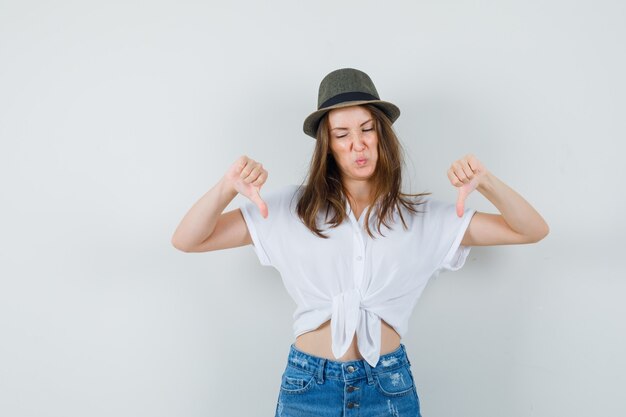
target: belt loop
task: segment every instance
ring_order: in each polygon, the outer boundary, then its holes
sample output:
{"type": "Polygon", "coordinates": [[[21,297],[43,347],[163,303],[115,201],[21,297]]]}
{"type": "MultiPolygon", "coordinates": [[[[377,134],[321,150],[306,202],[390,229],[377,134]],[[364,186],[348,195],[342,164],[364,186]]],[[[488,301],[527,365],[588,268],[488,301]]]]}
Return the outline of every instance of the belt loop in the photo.
{"type": "Polygon", "coordinates": [[[409,366],[411,366],[411,362],[408,356],[408,352],[407,354],[406,349],[404,345],[402,344],[401,343],[402,349],[407,360],[409,366]]]}
{"type": "Polygon", "coordinates": [[[327,360],[323,358],[319,361],[318,367],[317,374],[316,378],[319,385],[324,383],[324,372],[325,364],[327,360]]]}
{"type": "Polygon", "coordinates": [[[367,381],[369,385],[372,385],[374,382],[372,375],[371,367],[370,366],[368,362],[364,359],[363,360],[363,366],[364,366],[367,377],[367,381]]]}

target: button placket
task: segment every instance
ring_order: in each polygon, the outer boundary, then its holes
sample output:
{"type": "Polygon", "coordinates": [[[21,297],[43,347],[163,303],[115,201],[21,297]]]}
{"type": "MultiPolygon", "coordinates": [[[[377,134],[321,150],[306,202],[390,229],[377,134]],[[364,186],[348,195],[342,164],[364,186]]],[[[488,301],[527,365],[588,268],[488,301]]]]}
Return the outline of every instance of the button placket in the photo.
{"type": "Polygon", "coordinates": [[[361,288],[362,282],[363,282],[364,268],[365,243],[360,223],[355,219],[353,213],[350,213],[350,218],[354,232],[353,237],[353,266],[354,274],[353,279],[356,288],[361,288]]]}
{"type": "MultiPolygon", "coordinates": [[[[346,205],[348,216],[352,230],[353,243],[352,247],[353,249],[352,253],[353,257],[352,261],[353,271],[353,277],[354,289],[358,292],[360,297],[362,297],[361,290],[363,286],[365,266],[365,258],[366,242],[364,238],[364,233],[360,223],[355,217],[349,205],[346,205]]],[[[358,317],[355,332],[356,333],[365,311],[359,306],[358,309],[358,317]]],[[[353,402],[348,408],[358,407],[358,402],[353,402]]],[[[357,395],[354,393],[350,395],[357,395]]]]}
{"type": "MultiPolygon", "coordinates": [[[[360,399],[358,393],[354,392],[360,388],[353,385],[346,385],[346,391],[350,394],[346,396],[347,404],[346,402],[346,407],[350,409],[357,407],[360,405],[358,401],[360,399]]],[[[345,368],[346,372],[351,374],[357,371],[356,367],[352,365],[349,365],[345,368]]],[[[351,384],[357,381],[351,381],[346,384],[351,384]]]]}

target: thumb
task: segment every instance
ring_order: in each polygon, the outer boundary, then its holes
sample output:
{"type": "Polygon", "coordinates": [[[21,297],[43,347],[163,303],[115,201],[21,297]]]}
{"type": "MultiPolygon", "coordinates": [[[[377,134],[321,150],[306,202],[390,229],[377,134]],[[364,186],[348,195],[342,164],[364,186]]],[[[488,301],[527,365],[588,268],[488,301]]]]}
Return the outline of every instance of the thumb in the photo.
{"type": "Polygon", "coordinates": [[[467,197],[477,186],[477,180],[475,179],[471,181],[471,182],[460,187],[458,187],[458,193],[456,205],[456,212],[458,217],[462,217],[464,212],[464,204],[467,197]]]}
{"type": "Polygon", "coordinates": [[[268,210],[267,205],[261,197],[259,191],[258,187],[253,187],[253,191],[251,197],[250,196],[251,201],[255,203],[259,209],[261,214],[264,218],[268,218],[268,210]]]}
{"type": "Polygon", "coordinates": [[[456,205],[456,212],[458,217],[462,217],[464,212],[464,204],[466,196],[466,195],[463,191],[463,187],[460,187],[459,190],[456,205]]]}

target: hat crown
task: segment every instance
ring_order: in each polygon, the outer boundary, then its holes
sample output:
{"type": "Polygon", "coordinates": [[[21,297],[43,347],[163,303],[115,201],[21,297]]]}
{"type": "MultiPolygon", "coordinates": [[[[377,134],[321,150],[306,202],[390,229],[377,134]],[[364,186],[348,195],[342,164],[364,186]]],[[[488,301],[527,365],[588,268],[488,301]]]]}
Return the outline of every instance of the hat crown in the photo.
{"type": "Polygon", "coordinates": [[[392,124],[400,116],[400,110],[395,104],[381,100],[374,84],[370,77],[362,71],[352,68],[343,68],[332,71],[323,78],[319,86],[318,95],[318,103],[317,110],[312,113],[304,120],[303,127],[303,131],[311,137],[316,138],[320,120],[331,110],[337,108],[368,104],[372,105],[383,111],[392,124]]]}
{"type": "Polygon", "coordinates": [[[324,103],[326,103],[335,97],[343,94],[358,93],[374,96],[377,100],[381,99],[370,77],[362,71],[352,68],[343,68],[331,72],[324,77],[320,84],[318,94],[318,110],[324,107],[324,103]]]}

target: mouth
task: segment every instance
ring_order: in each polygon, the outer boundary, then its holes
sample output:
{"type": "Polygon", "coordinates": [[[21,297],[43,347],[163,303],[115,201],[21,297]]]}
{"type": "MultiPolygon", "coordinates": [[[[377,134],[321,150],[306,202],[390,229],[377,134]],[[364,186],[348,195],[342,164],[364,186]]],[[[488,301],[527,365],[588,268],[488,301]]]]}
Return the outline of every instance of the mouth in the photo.
{"type": "Polygon", "coordinates": [[[357,165],[361,166],[367,163],[367,158],[357,158],[359,159],[355,159],[357,160],[355,161],[357,165]]]}

